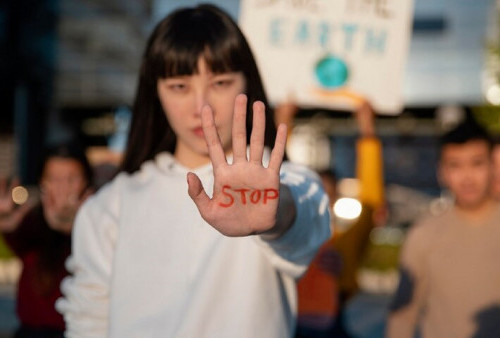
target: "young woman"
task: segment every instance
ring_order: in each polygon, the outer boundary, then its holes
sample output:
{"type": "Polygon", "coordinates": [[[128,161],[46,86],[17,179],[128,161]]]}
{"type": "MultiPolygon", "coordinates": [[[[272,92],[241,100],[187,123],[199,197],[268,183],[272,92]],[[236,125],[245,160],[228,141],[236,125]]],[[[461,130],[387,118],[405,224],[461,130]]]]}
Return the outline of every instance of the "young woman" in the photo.
{"type": "Polygon", "coordinates": [[[13,187],[8,188],[5,179],[0,182],[0,213],[4,222],[0,222],[0,228],[7,244],[23,263],[23,267],[17,290],[17,312],[21,326],[15,334],[15,338],[30,337],[63,337],[64,321],[62,317],[55,309],[55,302],[61,295],[59,286],[62,280],[67,274],[64,263],[70,253],[71,241],[70,235],[75,215],[80,205],[89,196],[92,173],[83,149],[74,145],[66,144],[49,148],[45,154],[40,181],[42,196],[41,203],[28,211],[26,205],[15,210],[10,193],[13,187]]]}
{"type": "Polygon", "coordinates": [[[328,200],[316,175],[307,169],[283,162],[287,127],[281,126],[276,132],[256,65],[246,40],[232,19],[217,7],[202,5],[197,7],[177,10],[159,23],[148,42],[142,63],[128,144],[121,173],[84,206],[78,215],[73,240],[72,254],[69,264],[74,275],[61,284],[64,297],[56,304],[67,320],[67,337],[290,337],[293,331],[296,300],[295,279],[303,273],[317,249],[329,236],[328,200]]]}

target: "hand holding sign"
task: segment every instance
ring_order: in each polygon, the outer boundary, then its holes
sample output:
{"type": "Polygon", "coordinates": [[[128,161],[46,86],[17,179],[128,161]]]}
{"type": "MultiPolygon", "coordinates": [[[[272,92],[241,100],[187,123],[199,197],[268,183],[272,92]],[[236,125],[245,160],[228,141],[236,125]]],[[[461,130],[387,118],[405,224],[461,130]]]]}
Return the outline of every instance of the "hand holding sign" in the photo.
{"type": "Polygon", "coordinates": [[[214,192],[211,200],[207,195],[198,177],[194,173],[189,173],[187,178],[189,187],[188,192],[198,208],[202,217],[217,230],[226,236],[243,236],[262,233],[271,229],[275,226],[279,197],[279,171],[283,159],[287,133],[285,125],[279,125],[275,145],[267,168],[263,166],[262,159],[264,150],[265,108],[263,102],[254,102],[253,107],[253,128],[250,141],[249,159],[247,156],[246,129],[246,113],[247,99],[245,95],[239,95],[235,101],[232,132],[233,164],[228,164],[217,132],[211,107],[205,106],[202,111],[202,125],[214,171],[214,192]]]}

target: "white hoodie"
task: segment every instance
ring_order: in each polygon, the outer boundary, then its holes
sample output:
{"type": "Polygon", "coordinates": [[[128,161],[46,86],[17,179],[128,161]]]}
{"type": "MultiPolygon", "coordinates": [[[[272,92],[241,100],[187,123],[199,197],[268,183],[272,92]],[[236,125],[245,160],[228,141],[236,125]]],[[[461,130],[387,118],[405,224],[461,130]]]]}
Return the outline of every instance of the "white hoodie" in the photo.
{"type": "MultiPolygon", "coordinates": [[[[317,175],[304,167],[285,162],[281,167],[280,180],[290,188],[296,205],[297,213],[295,222],[284,235],[274,241],[265,241],[259,236],[231,238],[221,234],[202,219],[194,203],[187,194],[186,174],[189,170],[182,166],[168,153],[161,153],[152,161],[145,162],[139,171],[131,175],[122,173],[87,201],[79,211],[74,228],[72,253],[66,265],[73,275],[65,279],[61,287],[65,297],[57,301],[56,307],[64,316],[67,326],[66,337],[190,337],[266,338],[291,337],[295,323],[296,301],[295,279],[304,272],[319,246],[330,237],[328,202],[317,175]]],[[[210,164],[194,171],[200,178],[210,197],[213,185],[212,168],[210,164]]]]}

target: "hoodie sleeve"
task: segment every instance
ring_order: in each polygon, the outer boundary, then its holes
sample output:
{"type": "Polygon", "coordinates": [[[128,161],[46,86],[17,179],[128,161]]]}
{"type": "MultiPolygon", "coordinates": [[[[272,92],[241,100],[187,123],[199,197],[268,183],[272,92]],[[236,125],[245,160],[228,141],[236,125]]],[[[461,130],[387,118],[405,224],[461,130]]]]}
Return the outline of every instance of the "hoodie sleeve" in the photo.
{"type": "Polygon", "coordinates": [[[99,193],[89,198],[79,211],[75,221],[75,225],[72,234],[72,252],[66,263],[67,268],[71,275],[63,280],[61,287],[63,297],[56,302],[56,308],[63,316],[66,323],[65,337],[106,337],[108,330],[108,319],[110,292],[110,284],[115,243],[117,235],[117,219],[118,199],[113,191],[116,184],[102,188],[99,193]]]}
{"type": "Polygon", "coordinates": [[[279,238],[272,240],[266,240],[260,235],[255,237],[275,267],[284,273],[296,278],[303,274],[319,248],[331,236],[330,225],[330,213],[328,209],[328,198],[323,188],[318,175],[306,167],[288,162],[284,162],[281,169],[280,182],[288,187],[292,195],[296,210],[296,217],[292,226],[279,238]]]}

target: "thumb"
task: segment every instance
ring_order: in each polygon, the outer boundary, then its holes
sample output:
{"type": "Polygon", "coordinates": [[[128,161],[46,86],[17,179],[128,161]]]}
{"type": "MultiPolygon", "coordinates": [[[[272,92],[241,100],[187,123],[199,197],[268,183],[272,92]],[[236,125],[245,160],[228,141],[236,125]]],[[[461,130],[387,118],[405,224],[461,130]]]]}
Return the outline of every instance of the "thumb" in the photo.
{"type": "Polygon", "coordinates": [[[206,193],[199,178],[196,174],[190,172],[187,174],[188,192],[189,195],[196,205],[202,215],[206,212],[203,212],[208,209],[210,199],[206,193]]]}

